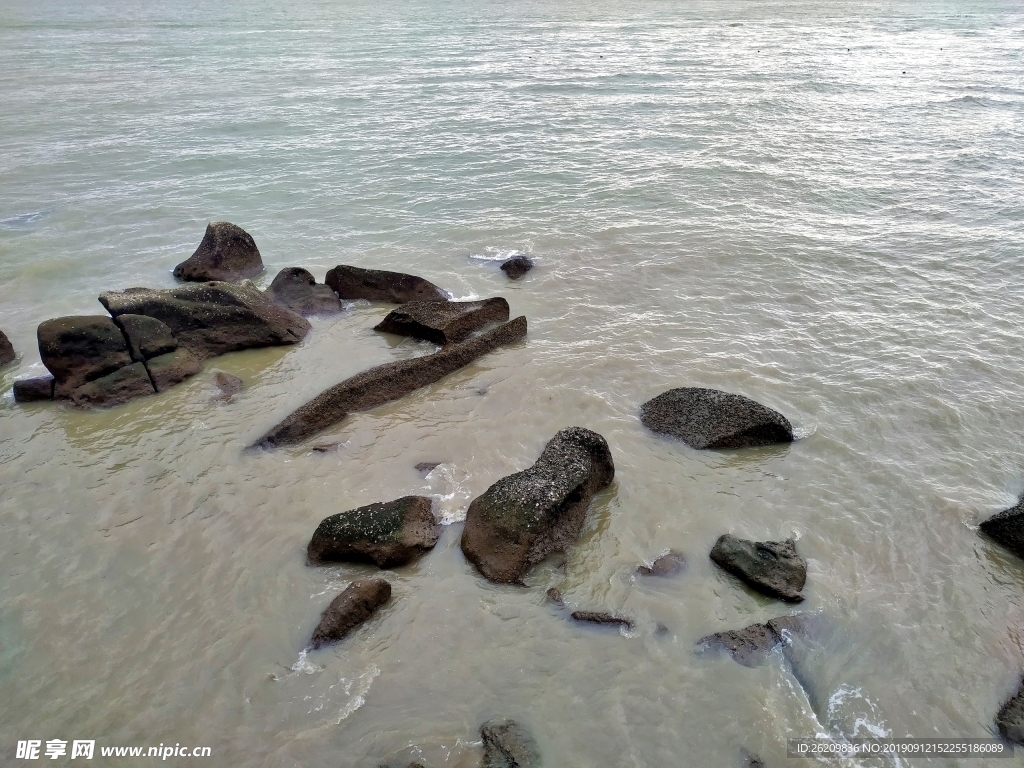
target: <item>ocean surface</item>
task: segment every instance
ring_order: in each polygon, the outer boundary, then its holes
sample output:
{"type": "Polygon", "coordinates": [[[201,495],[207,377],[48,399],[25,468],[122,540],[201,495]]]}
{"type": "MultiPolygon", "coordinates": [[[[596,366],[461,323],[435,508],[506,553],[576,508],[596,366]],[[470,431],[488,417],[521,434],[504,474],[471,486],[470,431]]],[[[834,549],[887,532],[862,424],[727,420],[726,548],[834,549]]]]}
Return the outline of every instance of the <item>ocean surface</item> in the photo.
{"type": "MultiPolygon", "coordinates": [[[[213,757],[163,763],[217,766],[477,766],[482,721],[509,716],[528,724],[552,768],[740,766],[754,752],[769,766],[785,766],[787,737],[990,737],[995,713],[1024,672],[1024,563],[978,535],[977,523],[1015,502],[1024,484],[1024,11],[1019,2],[439,2],[4,0],[0,3],[0,324],[20,354],[0,379],[0,764],[13,766],[17,740],[93,739],[101,745],[209,745],[213,757]],[[60,315],[102,313],[101,290],[174,285],[171,269],[194,251],[209,220],[230,220],[253,234],[267,266],[261,288],[284,266],[306,266],[320,279],[336,263],[416,272],[462,298],[500,295],[529,320],[529,339],[388,406],[351,417],[310,444],[252,455],[242,448],[319,391],[375,364],[434,351],[431,345],[371,331],[391,307],[357,301],[338,317],[317,319],[302,345],[226,355],[174,390],[107,411],[75,412],[51,404],[16,406],[9,393],[14,379],[43,372],[34,340],[37,323],[60,315]],[[600,432],[612,446],[617,479],[593,501],[584,534],[565,560],[539,565],[523,588],[487,584],[457,547],[466,506],[498,478],[529,466],[557,429],[575,424],[600,432]],[[323,516],[407,494],[430,494],[446,529],[434,552],[392,574],[393,602],[342,645],[302,652],[325,604],[368,566],[307,567],[304,547],[323,516]],[[638,420],[640,403],[676,386],[707,386],[747,395],[787,414],[801,438],[790,446],[705,453],[647,431],[638,420]],[[795,609],[754,593],[710,563],[707,551],[723,532],[754,539],[794,538],[810,564],[805,603],[795,609]],[[777,655],[757,669],[693,650],[700,637],[798,610],[818,613],[827,627],[823,652],[796,672],[777,655]],[[543,598],[554,585],[573,607],[621,612],[637,619],[629,633],[572,624],[543,598]],[[673,548],[688,558],[687,573],[663,580],[635,576],[636,567],[673,548]],[[214,371],[238,374],[248,387],[229,404],[212,402],[214,371]],[[501,258],[526,253],[538,266],[514,284],[497,269],[501,258]],[[309,450],[325,440],[342,443],[333,453],[309,450]],[[415,463],[442,462],[424,478],[415,463]]],[[[972,759],[930,765],[1005,766],[1015,761],[972,759]]]]}

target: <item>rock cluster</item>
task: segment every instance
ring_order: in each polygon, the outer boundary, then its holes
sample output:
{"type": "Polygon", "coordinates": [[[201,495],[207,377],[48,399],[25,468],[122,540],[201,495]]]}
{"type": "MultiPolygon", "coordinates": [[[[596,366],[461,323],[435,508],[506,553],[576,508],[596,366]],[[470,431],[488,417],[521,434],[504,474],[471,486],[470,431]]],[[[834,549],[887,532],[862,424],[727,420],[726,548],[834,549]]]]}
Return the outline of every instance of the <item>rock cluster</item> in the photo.
{"type": "Polygon", "coordinates": [[[361,579],[352,582],[347,588],[334,599],[324,611],[309,643],[309,648],[318,649],[325,645],[335,643],[347,636],[350,632],[370,618],[375,612],[391,598],[392,586],[384,579],[361,579]]]}

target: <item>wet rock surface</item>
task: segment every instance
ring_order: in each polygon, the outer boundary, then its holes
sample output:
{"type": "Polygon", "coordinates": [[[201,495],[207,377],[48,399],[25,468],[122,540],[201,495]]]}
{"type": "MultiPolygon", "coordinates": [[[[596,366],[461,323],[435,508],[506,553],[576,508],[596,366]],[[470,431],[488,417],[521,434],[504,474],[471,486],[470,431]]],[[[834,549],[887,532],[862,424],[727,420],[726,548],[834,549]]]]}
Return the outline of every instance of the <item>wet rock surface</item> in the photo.
{"type": "Polygon", "coordinates": [[[62,398],[70,396],[71,391],[93,380],[104,377],[133,363],[123,334],[110,317],[99,315],[84,316],[68,316],[45,321],[38,326],[37,336],[42,362],[55,378],[55,397],[62,398]]]}
{"type": "Polygon", "coordinates": [[[1007,700],[998,711],[996,718],[996,725],[1001,735],[1009,741],[1016,744],[1024,745],[1024,681],[1022,681],[1016,693],[1007,700]]]}
{"type": "Polygon", "coordinates": [[[195,375],[201,371],[201,362],[187,350],[182,349],[177,350],[148,359],[145,364],[156,391],[160,392],[195,375]]]}
{"type": "Polygon", "coordinates": [[[682,573],[686,570],[687,564],[685,559],[681,554],[674,552],[670,552],[660,556],[653,562],[651,566],[639,566],[636,574],[644,576],[668,577],[682,573]]]}
{"type": "Polygon", "coordinates": [[[551,587],[546,592],[546,600],[551,603],[558,606],[564,606],[564,600],[562,592],[557,587],[551,587]]]}
{"type": "Polygon", "coordinates": [[[176,266],[173,275],[180,280],[197,282],[212,281],[225,281],[232,282],[255,276],[263,272],[264,268],[260,254],[252,237],[242,228],[227,222],[213,222],[208,224],[203,238],[198,248],[190,258],[176,266]]]}
{"type": "Polygon", "coordinates": [[[485,768],[538,768],[541,764],[541,757],[538,745],[532,735],[523,725],[511,719],[489,721],[480,726],[484,752],[480,767],[485,768]]]}
{"type": "Polygon", "coordinates": [[[274,427],[255,443],[254,447],[268,448],[298,443],[339,422],[352,412],[363,411],[400,398],[461,368],[490,351],[515,342],[525,337],[527,330],[526,317],[520,317],[464,342],[448,345],[436,353],[416,358],[388,363],[369,369],[334,386],[299,408],[274,427]]]}
{"type": "Polygon", "coordinates": [[[340,641],[352,631],[371,617],[383,605],[391,598],[391,585],[383,579],[361,579],[352,582],[347,588],[334,599],[323,613],[320,621],[313,633],[309,645],[313,650],[340,641]]]}
{"type": "Polygon", "coordinates": [[[265,293],[273,302],[301,315],[327,314],[340,312],[342,308],[340,300],[331,288],[324,284],[317,284],[313,275],[305,269],[297,267],[288,267],[279,272],[265,293]]]}
{"type": "Polygon", "coordinates": [[[115,322],[121,329],[127,342],[130,355],[134,361],[140,362],[172,352],[177,349],[178,344],[170,328],[159,320],[144,315],[124,314],[116,318],[115,322]]]}
{"type": "Polygon", "coordinates": [[[511,280],[518,280],[533,268],[533,261],[524,255],[519,254],[503,262],[500,268],[511,280]]]}
{"type": "Polygon", "coordinates": [[[782,645],[788,659],[794,640],[814,632],[817,617],[812,614],[799,614],[776,617],[765,623],[754,623],[742,629],[719,632],[705,637],[698,641],[697,647],[700,652],[712,649],[725,651],[736,661],[742,665],[752,667],[761,664],[776,647],[782,645]]]}
{"type": "Polygon", "coordinates": [[[421,462],[416,464],[414,468],[425,477],[429,475],[433,470],[440,466],[440,462],[421,462]]]}
{"type": "Polygon", "coordinates": [[[1001,512],[980,524],[980,530],[1004,547],[1019,557],[1024,559],[1024,497],[1017,504],[1001,512]]]}
{"type": "Polygon", "coordinates": [[[630,631],[634,626],[634,621],[630,618],[607,612],[591,611],[573,611],[570,616],[575,621],[602,625],[623,627],[630,631]]]}
{"type": "Polygon", "coordinates": [[[112,373],[88,382],[70,391],[66,396],[73,405],[80,408],[111,407],[123,404],[137,397],[154,394],[155,390],[144,363],[134,363],[118,369],[112,373]]]}
{"type": "Polygon", "coordinates": [[[222,400],[229,400],[235,395],[240,393],[244,388],[244,383],[242,379],[237,376],[220,371],[218,371],[213,378],[214,385],[219,391],[218,398],[222,400]]]}
{"type": "Polygon", "coordinates": [[[0,366],[4,366],[14,361],[16,357],[16,353],[12,344],[4,332],[0,330],[0,366]]]}
{"type": "Polygon", "coordinates": [[[224,282],[208,282],[185,285],[170,289],[133,288],[100,294],[100,302],[116,319],[125,314],[142,315],[159,320],[169,328],[180,346],[186,348],[200,360],[230,352],[259,347],[296,344],[307,334],[312,326],[303,317],[271,302],[263,293],[250,284],[235,285],[224,282]]]}
{"type": "Polygon", "coordinates": [[[432,502],[430,498],[419,496],[408,496],[392,501],[372,504],[327,517],[319,524],[307,548],[310,563],[320,563],[342,561],[372,561],[382,568],[392,568],[407,564],[433,549],[442,530],[432,514],[432,502]]]}
{"type": "Polygon", "coordinates": [[[797,554],[794,540],[757,542],[742,539],[726,534],[719,538],[710,553],[711,560],[728,572],[736,576],[762,594],[791,602],[801,602],[804,598],[801,593],[806,581],[806,561],[797,554]]]}
{"type": "Polygon", "coordinates": [[[509,315],[509,305],[505,299],[498,297],[480,301],[462,302],[436,301],[422,302],[418,301],[406,303],[391,312],[373,330],[422,339],[441,345],[464,340],[474,332],[491,323],[508,321],[509,315]]]}
{"type": "Polygon", "coordinates": [[[694,449],[720,449],[749,447],[790,442],[794,439],[791,423],[782,414],[746,397],[717,390],[691,387],[670,390],[643,404],[641,408],[641,422],[650,429],[682,439],[694,449]]]}
{"type": "Polygon", "coordinates": [[[54,384],[53,376],[38,377],[16,380],[13,385],[13,395],[16,402],[21,403],[53,400],[54,384]]]}
{"type": "Polygon", "coordinates": [[[448,296],[442,289],[421,277],[407,274],[381,270],[365,269],[348,265],[338,265],[327,272],[325,282],[337,295],[341,299],[349,300],[362,299],[400,304],[412,301],[446,301],[448,296]]]}
{"type": "Polygon", "coordinates": [[[473,501],[468,510],[460,546],[466,556],[488,580],[499,583],[520,583],[527,570],[553,552],[563,551],[576,541],[583,528],[587,509],[594,494],[611,483],[614,476],[614,464],[606,441],[599,434],[580,427],[572,427],[558,432],[546,446],[535,464],[528,469],[501,479],[473,501]]]}

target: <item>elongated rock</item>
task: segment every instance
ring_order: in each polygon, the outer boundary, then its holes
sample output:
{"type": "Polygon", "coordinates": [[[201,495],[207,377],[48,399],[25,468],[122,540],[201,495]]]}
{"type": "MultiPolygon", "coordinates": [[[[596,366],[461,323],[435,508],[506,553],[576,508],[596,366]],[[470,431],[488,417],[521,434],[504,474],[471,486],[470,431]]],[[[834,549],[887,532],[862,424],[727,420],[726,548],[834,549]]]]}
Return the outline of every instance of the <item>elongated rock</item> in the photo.
{"type": "Polygon", "coordinates": [[[442,529],[433,516],[431,498],[419,496],[407,496],[393,501],[372,504],[327,517],[319,524],[307,548],[308,559],[314,563],[371,560],[382,568],[394,568],[408,563],[433,549],[442,529]]]}
{"type": "Polygon", "coordinates": [[[373,330],[424,339],[440,345],[461,341],[490,322],[507,322],[510,312],[508,302],[503,298],[498,297],[481,301],[459,302],[438,301],[424,302],[408,302],[391,312],[373,330]]]}
{"type": "Polygon", "coordinates": [[[470,505],[460,545],[466,556],[488,580],[499,583],[520,583],[527,570],[553,552],[566,550],[577,539],[583,528],[587,509],[594,494],[611,483],[614,476],[614,465],[608,445],[601,435],[581,427],[572,427],[558,432],[546,446],[535,464],[528,469],[500,479],[470,505]]]}
{"type": "Polygon", "coordinates": [[[361,579],[352,582],[347,588],[334,599],[323,613],[310,641],[310,648],[317,649],[327,644],[338,642],[371,617],[391,596],[391,585],[383,579],[361,579]]]}
{"type": "Polygon", "coordinates": [[[448,298],[446,293],[436,285],[418,276],[382,270],[365,269],[348,265],[338,265],[327,272],[325,282],[340,298],[348,300],[361,299],[401,304],[411,301],[444,301],[448,298]]]}
{"type": "Polygon", "coordinates": [[[727,571],[735,575],[762,594],[792,602],[801,602],[804,598],[801,592],[806,581],[806,562],[797,554],[794,540],[757,542],[741,539],[727,534],[720,537],[710,553],[711,560],[727,571]]]}
{"type": "Polygon", "coordinates": [[[228,222],[213,222],[208,225],[202,241],[196,251],[190,258],[176,266],[173,273],[176,278],[187,281],[237,281],[260,274],[264,268],[260,254],[252,237],[243,229],[228,222]]]}
{"type": "Polygon", "coordinates": [[[999,513],[991,518],[981,523],[980,530],[1019,557],[1024,558],[1024,497],[1016,505],[999,513]]]}
{"type": "Polygon", "coordinates": [[[792,442],[794,438],[791,424],[786,417],[774,410],[744,396],[711,389],[690,387],[669,390],[643,404],[641,408],[641,422],[651,430],[680,438],[693,448],[702,449],[738,448],[792,442]]]}
{"type": "Polygon", "coordinates": [[[593,611],[578,611],[571,612],[571,619],[579,622],[621,627],[631,630],[634,626],[634,622],[631,618],[607,612],[593,611]]]}
{"type": "Polygon", "coordinates": [[[339,422],[350,413],[366,410],[397,399],[438,380],[498,347],[513,343],[525,337],[527,330],[526,317],[519,317],[479,336],[457,344],[452,344],[431,355],[383,364],[356,375],[327,390],[295,411],[256,442],[253,447],[271,448],[277,446],[298,443],[339,422]]]}

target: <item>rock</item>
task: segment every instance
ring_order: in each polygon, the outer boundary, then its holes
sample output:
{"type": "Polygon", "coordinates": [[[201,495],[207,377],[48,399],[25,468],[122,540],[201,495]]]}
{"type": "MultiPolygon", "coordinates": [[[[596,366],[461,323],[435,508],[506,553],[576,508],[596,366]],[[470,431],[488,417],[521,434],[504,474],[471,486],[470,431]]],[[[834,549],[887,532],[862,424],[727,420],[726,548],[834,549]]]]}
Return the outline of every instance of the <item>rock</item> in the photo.
{"type": "Polygon", "coordinates": [[[634,623],[632,619],[605,612],[585,611],[575,611],[571,613],[571,618],[577,621],[607,625],[612,625],[624,627],[628,630],[633,629],[634,623]]]}
{"type": "Polygon", "coordinates": [[[373,560],[380,568],[392,568],[407,564],[433,549],[440,535],[441,527],[433,518],[431,498],[419,496],[407,496],[393,501],[372,504],[327,517],[319,524],[307,548],[309,560],[314,563],[373,560]]]}
{"type": "Polygon", "coordinates": [[[186,349],[179,349],[147,360],[145,364],[157,392],[164,391],[173,385],[181,382],[200,372],[202,367],[200,361],[186,349]]]}
{"type": "Polygon", "coordinates": [[[54,379],[51,375],[17,380],[13,383],[13,393],[15,401],[20,403],[40,401],[48,401],[53,399],[54,379]]]}
{"type": "Polygon", "coordinates": [[[445,301],[448,297],[444,291],[432,283],[420,277],[401,273],[379,270],[364,269],[347,265],[338,265],[327,272],[325,283],[343,300],[363,299],[401,304],[412,301],[445,301]]]}
{"type": "Polygon", "coordinates": [[[739,630],[733,630],[716,633],[703,638],[697,643],[698,651],[718,649],[728,652],[738,663],[752,667],[762,663],[770,652],[781,644],[785,654],[795,638],[804,636],[816,626],[814,614],[798,614],[777,617],[765,623],[756,623],[739,630]]]}
{"type": "Polygon", "coordinates": [[[1024,558],[1024,497],[1014,506],[1003,511],[981,523],[980,530],[1020,558],[1024,558]]]}
{"type": "Polygon", "coordinates": [[[424,477],[428,475],[435,469],[440,466],[440,462],[421,462],[416,464],[414,468],[424,476],[424,477]]]}
{"type": "Polygon", "coordinates": [[[641,422],[651,430],[680,438],[695,449],[741,448],[794,441],[791,423],[781,414],[746,397],[711,389],[697,388],[680,388],[670,390],[645,403],[641,409],[641,422]]]}
{"type": "Polygon", "coordinates": [[[496,348],[516,342],[526,336],[527,326],[526,317],[519,317],[488,332],[460,343],[447,345],[435,354],[383,364],[356,375],[327,390],[295,411],[256,442],[253,447],[271,448],[282,445],[298,443],[344,419],[349,413],[366,410],[397,399],[442,378],[496,348]]]}
{"type": "Polygon", "coordinates": [[[136,397],[154,394],[155,390],[143,363],[134,363],[119,369],[108,375],[95,379],[72,390],[67,396],[73,405],[80,408],[109,407],[123,404],[136,397]]]}
{"type": "Polygon", "coordinates": [[[125,339],[121,331],[109,316],[68,316],[45,321],[38,326],[37,335],[42,362],[55,378],[55,398],[67,397],[72,390],[91,381],[108,375],[132,363],[125,339]]]}
{"type": "Polygon", "coordinates": [[[154,318],[143,315],[123,314],[114,320],[120,328],[127,342],[129,351],[133,360],[137,362],[141,362],[177,350],[178,344],[170,328],[162,322],[154,318]]]}
{"type": "Polygon", "coordinates": [[[361,579],[352,582],[347,588],[334,599],[323,613],[310,641],[310,648],[315,649],[339,641],[372,616],[391,596],[391,585],[383,579],[361,579]]]}
{"type": "Polygon", "coordinates": [[[753,754],[747,756],[745,764],[747,768],[767,768],[764,762],[757,754],[753,754]]]}
{"type": "Polygon", "coordinates": [[[327,314],[340,312],[342,308],[339,298],[329,286],[317,284],[312,274],[303,268],[291,267],[280,270],[265,293],[275,303],[301,315],[327,314]]]}
{"type": "Polygon", "coordinates": [[[437,301],[409,302],[390,312],[373,330],[424,339],[440,345],[464,340],[477,330],[490,323],[507,321],[509,317],[509,305],[505,299],[499,297],[481,301],[459,302],[437,301]]]}
{"type": "Polygon", "coordinates": [[[14,361],[16,357],[16,354],[12,344],[4,332],[0,330],[0,366],[4,366],[14,361]]]}
{"type": "Polygon", "coordinates": [[[561,591],[555,587],[551,587],[546,592],[546,597],[547,601],[558,606],[564,606],[564,599],[561,591]]]}
{"type": "Polygon", "coordinates": [[[686,562],[684,558],[681,554],[673,552],[669,552],[657,558],[650,567],[646,566],[641,566],[637,568],[638,575],[665,577],[675,575],[686,570],[686,562]]]}
{"type": "Polygon", "coordinates": [[[806,580],[806,561],[797,555],[794,540],[756,542],[737,538],[727,534],[719,538],[710,553],[711,560],[727,571],[738,577],[756,590],[768,596],[792,602],[801,602],[804,598],[801,592],[806,580]]]}
{"type": "Polygon", "coordinates": [[[220,399],[229,400],[236,394],[240,393],[244,387],[244,383],[242,379],[236,376],[223,372],[218,371],[214,377],[213,382],[220,392],[220,399]]]}
{"type": "Polygon", "coordinates": [[[178,279],[195,282],[218,281],[236,282],[262,273],[264,268],[260,254],[252,237],[240,227],[227,222],[213,222],[208,224],[204,237],[194,254],[188,259],[175,267],[173,274],[178,279]]]}
{"type": "Polygon", "coordinates": [[[502,263],[500,269],[505,272],[508,277],[513,280],[518,280],[533,268],[533,261],[524,255],[518,254],[502,263]]]}
{"type": "Polygon", "coordinates": [[[331,453],[339,450],[342,444],[339,442],[330,442],[313,446],[311,450],[312,452],[321,453],[331,453]]]}
{"type": "Polygon", "coordinates": [[[996,716],[996,724],[1001,735],[1009,741],[1016,744],[1024,745],[1024,682],[1022,682],[1017,692],[1002,705],[996,716]]]}
{"type": "Polygon", "coordinates": [[[611,483],[614,475],[614,464],[606,441],[599,434],[578,426],[559,431],[549,442],[533,467],[499,480],[469,506],[460,546],[466,556],[488,580],[499,583],[520,583],[527,570],[553,552],[566,550],[581,534],[587,509],[594,494],[611,483]]]}
{"type": "Polygon", "coordinates": [[[480,768],[538,768],[541,763],[541,756],[535,740],[525,727],[511,719],[489,721],[480,726],[484,752],[480,768]]]}
{"type": "Polygon", "coordinates": [[[133,288],[100,294],[99,301],[116,318],[127,314],[142,315],[157,319],[170,328],[180,346],[187,349],[200,360],[214,356],[244,349],[298,343],[311,328],[310,323],[300,316],[271,302],[265,295],[251,284],[234,285],[224,282],[209,282],[184,285],[170,289],[133,288]]]}

